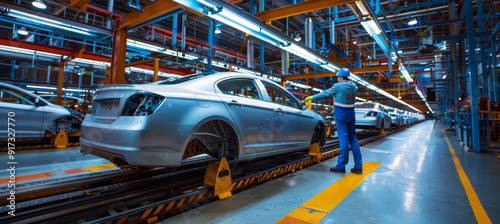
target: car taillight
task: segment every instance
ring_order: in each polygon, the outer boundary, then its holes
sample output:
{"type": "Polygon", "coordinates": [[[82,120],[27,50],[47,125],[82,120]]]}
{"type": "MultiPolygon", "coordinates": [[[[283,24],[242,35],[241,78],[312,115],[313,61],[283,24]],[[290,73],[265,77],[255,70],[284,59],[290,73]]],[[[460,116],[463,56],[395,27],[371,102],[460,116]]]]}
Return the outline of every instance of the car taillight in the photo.
{"type": "Polygon", "coordinates": [[[366,116],[376,116],[379,114],[376,112],[370,111],[372,112],[367,113],[366,116]]]}
{"type": "Polygon", "coordinates": [[[147,93],[138,93],[140,94],[135,94],[129,97],[125,102],[121,116],[146,116],[151,114],[155,112],[156,110],[161,104],[164,101],[165,97],[159,95],[147,93]]]}

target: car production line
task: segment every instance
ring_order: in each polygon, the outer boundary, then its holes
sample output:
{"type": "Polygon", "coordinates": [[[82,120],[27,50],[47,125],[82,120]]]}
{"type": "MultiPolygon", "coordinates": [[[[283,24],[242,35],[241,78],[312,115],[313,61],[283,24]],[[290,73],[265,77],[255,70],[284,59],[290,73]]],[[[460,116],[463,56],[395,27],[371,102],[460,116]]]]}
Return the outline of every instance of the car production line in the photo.
{"type": "MultiPolygon", "coordinates": [[[[434,122],[426,121],[362,147],[364,161],[370,163],[382,163],[372,172],[365,171],[366,178],[345,197],[335,209],[311,216],[299,214],[301,218],[317,220],[313,223],[399,223],[401,219],[414,220],[409,223],[449,222],[458,223],[472,223],[475,219],[468,200],[454,166],[439,124],[432,130],[434,122]]],[[[247,223],[273,223],[284,217],[294,218],[293,210],[308,208],[303,205],[333,184],[343,179],[349,181],[354,174],[343,175],[329,172],[329,167],[335,165],[336,159],[326,160],[297,172],[291,173],[276,179],[235,194],[233,197],[205,205],[167,219],[163,223],[247,223]]],[[[78,156],[77,147],[65,150],[54,150],[50,152],[20,152],[20,161],[35,155],[41,156],[37,163],[41,165],[23,169],[19,168],[20,175],[29,174],[56,171],[103,165],[110,162],[91,155],[78,156]],[[51,163],[60,159],[66,160],[58,165],[51,163]]],[[[493,193],[499,182],[499,172],[492,171],[492,175],[487,179],[476,179],[469,177],[474,188],[479,194],[479,200],[492,221],[500,219],[493,212],[498,210],[498,200],[488,197],[488,193],[493,193]]],[[[461,149],[456,151],[466,172],[479,172],[472,169],[475,163],[497,163],[500,158],[491,154],[481,154],[465,155],[461,149]]],[[[449,140],[459,149],[459,146],[454,137],[449,140]]],[[[336,193],[325,198],[337,198],[336,193]]],[[[345,191],[345,189],[332,189],[336,191],[345,191]]],[[[94,172],[109,170],[105,168],[94,172]]],[[[347,167],[353,166],[351,162],[347,167]]]]}
{"type": "MultiPolygon", "coordinates": [[[[268,223],[401,223],[404,219],[404,223],[475,223],[485,219],[485,213],[494,224],[500,222],[500,198],[492,197],[500,184],[500,170],[493,169],[500,159],[496,154],[469,154],[463,151],[456,138],[447,130],[446,135],[451,143],[464,170],[477,195],[480,205],[468,202],[474,196],[468,196],[459,177],[442,130],[444,126],[439,124],[433,129],[434,121],[427,121],[377,141],[361,147],[364,162],[381,163],[374,171],[366,175],[365,179],[353,189],[345,187],[335,190],[342,191],[353,190],[339,204],[329,211],[323,212],[313,209],[303,213],[293,213],[298,208],[308,209],[307,202],[319,194],[323,197],[315,201],[317,208],[339,199],[339,194],[326,189],[342,179],[347,179],[349,183],[360,177],[355,174],[341,174],[329,172],[329,167],[336,165],[336,159],[331,159],[239,193],[231,198],[199,207],[171,218],[160,223],[268,223]],[[472,209],[485,212],[475,216],[472,209]],[[282,218],[287,217],[297,220],[288,219],[283,222],[282,218]],[[478,175],[487,171],[490,175],[478,175]],[[298,214],[303,218],[293,217],[298,214]],[[316,214],[320,212],[320,219],[316,214]]],[[[354,165],[352,158],[346,167],[350,168],[354,165]]]]}

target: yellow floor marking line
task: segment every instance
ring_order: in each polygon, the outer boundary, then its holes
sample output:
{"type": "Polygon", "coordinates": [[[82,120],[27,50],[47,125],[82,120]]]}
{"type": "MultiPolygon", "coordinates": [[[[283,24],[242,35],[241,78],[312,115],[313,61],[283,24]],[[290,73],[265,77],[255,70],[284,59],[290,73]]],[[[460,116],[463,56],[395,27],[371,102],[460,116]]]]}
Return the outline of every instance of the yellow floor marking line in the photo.
{"type": "Polygon", "coordinates": [[[292,223],[296,224],[301,223],[318,223],[345,198],[367,177],[376,169],[381,165],[381,163],[371,162],[363,162],[363,173],[362,175],[351,173],[348,174],[306,202],[276,222],[274,224],[285,224],[292,223]]]}
{"type": "Polygon", "coordinates": [[[86,167],[81,168],[84,169],[88,171],[94,171],[104,169],[112,168],[117,167],[112,163],[108,163],[110,164],[104,164],[92,166],[86,167]]]}
{"type": "Polygon", "coordinates": [[[459,176],[467,195],[472,208],[476,218],[479,224],[483,224],[492,223],[483,207],[476,194],[468,178],[461,165],[460,161],[459,161],[455,152],[444,130],[442,130],[447,143],[459,176]]]}
{"type": "Polygon", "coordinates": [[[496,156],[500,158],[500,155],[498,155],[496,156]]]}

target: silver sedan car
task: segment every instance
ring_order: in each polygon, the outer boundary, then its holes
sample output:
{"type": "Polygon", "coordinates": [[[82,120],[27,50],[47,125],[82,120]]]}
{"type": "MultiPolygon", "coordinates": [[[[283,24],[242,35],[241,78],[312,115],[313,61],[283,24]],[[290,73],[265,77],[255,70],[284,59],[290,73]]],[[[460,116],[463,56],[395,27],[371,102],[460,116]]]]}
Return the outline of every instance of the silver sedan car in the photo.
{"type": "MultiPolygon", "coordinates": [[[[80,130],[80,125],[83,120],[83,115],[76,111],[65,108],[61,106],[55,105],[36,95],[19,87],[4,83],[0,83],[0,114],[6,118],[10,112],[13,116],[15,127],[15,138],[41,138],[45,137],[46,131],[56,135],[60,130],[64,130],[69,134],[80,130]]],[[[7,128],[0,128],[0,139],[7,139],[7,128]]],[[[8,119],[1,119],[0,125],[7,127],[8,119]]]]}
{"type": "Polygon", "coordinates": [[[391,119],[391,124],[394,126],[403,126],[404,124],[404,117],[402,112],[398,109],[394,108],[391,108],[387,110],[389,115],[390,115],[391,119]]]}
{"type": "Polygon", "coordinates": [[[326,136],[325,122],[321,116],[301,105],[300,101],[279,85],[270,80],[259,77],[230,72],[210,74],[204,73],[165,80],[149,84],[137,85],[113,85],[99,88],[94,99],[92,114],[88,114],[83,122],[80,141],[83,153],[89,153],[105,158],[122,167],[154,167],[158,166],[177,167],[186,160],[201,155],[217,158],[225,157],[240,161],[306,149],[313,143],[325,144],[326,136]]]}
{"type": "Polygon", "coordinates": [[[357,103],[354,105],[355,115],[355,123],[356,127],[363,128],[377,128],[375,129],[390,128],[391,126],[391,119],[389,115],[385,111],[380,104],[376,103],[371,103],[365,102],[363,103],[357,103]]]}

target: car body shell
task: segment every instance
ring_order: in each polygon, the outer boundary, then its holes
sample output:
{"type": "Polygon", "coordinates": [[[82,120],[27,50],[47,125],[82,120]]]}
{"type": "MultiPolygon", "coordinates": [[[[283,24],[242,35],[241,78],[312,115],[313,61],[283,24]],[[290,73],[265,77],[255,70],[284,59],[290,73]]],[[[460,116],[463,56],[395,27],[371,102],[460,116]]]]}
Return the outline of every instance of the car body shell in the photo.
{"type": "MultiPolygon", "coordinates": [[[[6,117],[9,112],[14,112],[15,116],[13,117],[15,126],[15,138],[43,138],[50,125],[60,118],[71,117],[72,115],[67,109],[61,106],[55,105],[32,93],[16,86],[4,83],[0,83],[0,94],[2,95],[2,99],[0,102],[0,114],[6,117]],[[14,98],[3,98],[8,95],[14,98]],[[40,102],[38,103],[34,102],[36,98],[40,102]]],[[[8,137],[7,128],[0,129],[0,138],[5,139],[8,137]]],[[[7,127],[8,123],[8,119],[2,119],[0,125],[7,127]]]]}
{"type": "Polygon", "coordinates": [[[204,125],[213,121],[222,122],[230,126],[237,136],[237,159],[241,161],[288,152],[306,149],[310,146],[314,130],[317,124],[325,125],[322,116],[300,106],[300,101],[279,85],[269,80],[260,77],[231,72],[226,72],[208,75],[177,84],[162,85],[157,83],[140,85],[115,85],[97,89],[93,104],[94,112],[87,115],[83,123],[80,140],[83,152],[94,154],[114,162],[117,158],[129,165],[153,167],[158,166],[177,167],[181,164],[185,149],[194,136],[200,134],[195,132],[204,125]],[[147,116],[121,116],[120,114],[127,99],[138,92],[145,92],[165,97],[164,101],[158,107],[155,112],[147,116]],[[261,99],[256,99],[223,93],[218,86],[220,82],[237,79],[249,80],[256,85],[261,99]],[[272,102],[264,87],[263,82],[288,93],[289,99],[299,104],[300,109],[272,102]],[[102,102],[113,102],[109,104],[111,113],[97,113],[102,102]]]}
{"type": "Polygon", "coordinates": [[[385,111],[380,104],[376,103],[370,103],[364,102],[362,103],[356,103],[354,108],[355,112],[355,119],[356,119],[355,123],[356,127],[361,128],[374,128],[378,129],[385,128],[391,128],[391,119],[389,115],[385,111]],[[371,112],[377,113],[377,116],[366,116],[371,112]]]}
{"type": "Polygon", "coordinates": [[[402,113],[399,109],[398,109],[393,108],[388,110],[388,113],[391,118],[391,124],[394,126],[403,126],[404,124],[404,117],[402,113]]]}

